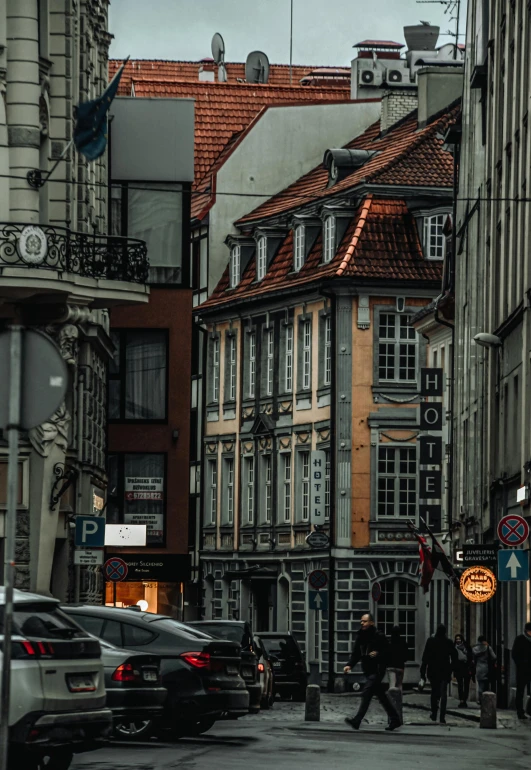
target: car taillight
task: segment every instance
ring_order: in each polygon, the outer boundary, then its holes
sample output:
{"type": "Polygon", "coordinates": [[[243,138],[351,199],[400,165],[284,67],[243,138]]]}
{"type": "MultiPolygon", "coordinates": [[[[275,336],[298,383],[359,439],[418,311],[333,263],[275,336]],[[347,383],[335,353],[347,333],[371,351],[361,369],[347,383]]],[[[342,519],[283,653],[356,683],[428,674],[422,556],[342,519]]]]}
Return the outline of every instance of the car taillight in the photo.
{"type": "Polygon", "coordinates": [[[263,673],[264,671],[264,665],[263,663],[259,663],[258,666],[258,672],[263,673]]]}
{"type": "MultiPolygon", "coordinates": [[[[15,659],[30,658],[54,658],[55,652],[53,645],[49,642],[22,640],[24,641],[12,641],[12,656],[15,659]]],[[[3,642],[0,648],[3,649],[3,642]]]]}
{"type": "Polygon", "coordinates": [[[201,652],[185,652],[180,655],[187,663],[195,668],[202,669],[209,669],[211,665],[211,657],[209,653],[201,652]]]}
{"type": "Polygon", "coordinates": [[[140,675],[138,671],[134,669],[133,665],[130,663],[126,663],[121,665],[116,669],[111,678],[113,681],[128,682],[132,682],[139,678],[140,675]]]}

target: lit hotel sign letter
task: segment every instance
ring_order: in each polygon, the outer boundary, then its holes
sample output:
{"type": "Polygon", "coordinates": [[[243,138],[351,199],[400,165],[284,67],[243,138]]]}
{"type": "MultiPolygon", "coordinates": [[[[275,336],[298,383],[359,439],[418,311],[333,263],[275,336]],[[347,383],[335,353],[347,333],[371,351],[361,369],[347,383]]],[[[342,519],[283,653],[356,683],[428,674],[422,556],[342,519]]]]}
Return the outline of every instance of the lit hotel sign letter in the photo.
{"type": "Polygon", "coordinates": [[[326,457],[325,451],[321,450],[313,450],[311,454],[310,487],[310,517],[311,523],[317,527],[324,525],[325,521],[325,489],[326,457]]]}

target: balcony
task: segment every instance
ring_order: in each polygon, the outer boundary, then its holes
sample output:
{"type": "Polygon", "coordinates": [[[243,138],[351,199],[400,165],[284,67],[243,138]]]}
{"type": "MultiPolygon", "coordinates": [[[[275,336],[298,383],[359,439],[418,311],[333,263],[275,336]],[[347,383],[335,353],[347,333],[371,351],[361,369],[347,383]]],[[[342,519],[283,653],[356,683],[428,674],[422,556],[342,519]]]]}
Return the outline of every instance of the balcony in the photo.
{"type": "Polygon", "coordinates": [[[28,300],[46,302],[55,301],[68,301],[69,294],[95,308],[108,307],[119,304],[146,303],[149,298],[149,290],[146,285],[149,267],[145,241],[122,237],[74,232],[64,227],[48,225],[34,225],[22,223],[0,223],[0,298],[8,302],[21,302],[28,300]]]}

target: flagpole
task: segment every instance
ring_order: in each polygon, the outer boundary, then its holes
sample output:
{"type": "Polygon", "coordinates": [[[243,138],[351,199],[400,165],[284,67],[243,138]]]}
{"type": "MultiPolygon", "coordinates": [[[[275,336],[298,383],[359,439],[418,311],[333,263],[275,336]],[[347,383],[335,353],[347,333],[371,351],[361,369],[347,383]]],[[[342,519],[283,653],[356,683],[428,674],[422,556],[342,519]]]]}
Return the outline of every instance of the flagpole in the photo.
{"type": "Polygon", "coordinates": [[[292,71],[293,49],[293,8],[294,0],[291,0],[291,6],[290,29],[290,62],[289,66],[290,86],[292,85],[292,71]]]}

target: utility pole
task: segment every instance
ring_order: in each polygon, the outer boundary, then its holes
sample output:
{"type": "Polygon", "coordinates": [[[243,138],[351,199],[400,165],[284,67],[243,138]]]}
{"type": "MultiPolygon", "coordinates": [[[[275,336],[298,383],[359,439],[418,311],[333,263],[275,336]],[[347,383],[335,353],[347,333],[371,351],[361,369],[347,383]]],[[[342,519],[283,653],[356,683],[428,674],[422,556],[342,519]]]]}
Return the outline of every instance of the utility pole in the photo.
{"type": "Polygon", "coordinates": [[[293,49],[293,20],[294,0],[291,0],[290,28],[290,61],[289,65],[290,87],[292,84],[292,71],[293,49]]]}

